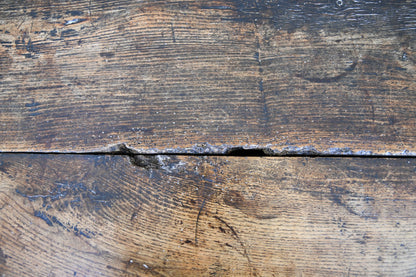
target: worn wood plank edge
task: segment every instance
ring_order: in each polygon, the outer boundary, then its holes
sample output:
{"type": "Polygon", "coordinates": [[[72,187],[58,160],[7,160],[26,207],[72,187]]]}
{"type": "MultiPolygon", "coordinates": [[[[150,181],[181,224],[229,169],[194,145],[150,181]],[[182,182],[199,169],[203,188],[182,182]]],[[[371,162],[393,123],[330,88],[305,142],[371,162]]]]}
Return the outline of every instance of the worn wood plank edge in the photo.
{"type": "Polygon", "coordinates": [[[371,157],[375,158],[392,157],[416,157],[416,152],[405,149],[401,151],[396,151],[374,152],[371,150],[360,150],[348,147],[341,148],[337,147],[322,149],[318,149],[313,146],[287,146],[282,148],[278,148],[272,145],[261,146],[257,145],[248,145],[238,146],[225,144],[219,145],[213,145],[208,143],[200,144],[196,144],[192,147],[182,148],[167,148],[163,149],[155,148],[148,149],[134,148],[124,143],[120,143],[101,148],[89,150],[78,150],[74,151],[68,150],[41,150],[31,149],[27,151],[13,150],[0,151],[3,154],[75,154],[92,155],[96,154],[105,155],[132,155],[136,154],[145,155],[210,155],[233,156],[299,156],[332,157],[371,157]]]}

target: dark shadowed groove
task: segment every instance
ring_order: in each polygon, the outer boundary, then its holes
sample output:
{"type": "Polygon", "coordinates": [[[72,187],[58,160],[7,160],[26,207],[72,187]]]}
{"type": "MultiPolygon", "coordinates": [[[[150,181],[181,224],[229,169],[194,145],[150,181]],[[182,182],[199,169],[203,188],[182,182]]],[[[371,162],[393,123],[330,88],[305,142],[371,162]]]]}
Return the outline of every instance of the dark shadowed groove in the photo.
{"type": "Polygon", "coordinates": [[[374,154],[368,151],[357,151],[357,153],[349,151],[338,151],[322,152],[315,150],[273,150],[269,148],[260,147],[256,148],[231,147],[222,153],[212,152],[197,153],[193,152],[188,152],[184,149],[183,151],[180,150],[176,152],[172,151],[166,152],[164,151],[147,153],[143,152],[137,153],[128,147],[123,150],[105,151],[87,151],[83,152],[75,151],[0,151],[0,154],[9,154],[24,155],[28,154],[45,155],[93,155],[102,156],[106,155],[111,156],[125,156],[130,157],[131,163],[137,166],[144,167],[152,167],[148,164],[139,163],[143,159],[137,157],[145,157],[150,161],[153,157],[161,155],[168,156],[197,156],[242,157],[326,157],[361,158],[367,158],[412,159],[416,158],[416,153],[404,151],[401,153],[374,154]]]}

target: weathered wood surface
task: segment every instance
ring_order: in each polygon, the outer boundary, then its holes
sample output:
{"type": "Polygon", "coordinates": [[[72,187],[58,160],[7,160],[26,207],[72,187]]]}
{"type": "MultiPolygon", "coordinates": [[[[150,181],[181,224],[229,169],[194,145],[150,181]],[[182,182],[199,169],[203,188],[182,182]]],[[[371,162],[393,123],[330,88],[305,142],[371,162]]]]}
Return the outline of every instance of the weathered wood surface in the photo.
{"type": "Polygon", "coordinates": [[[150,158],[137,158],[132,165],[128,158],[123,156],[55,155],[32,155],[2,154],[0,160],[0,275],[9,276],[247,276],[415,276],[416,234],[416,161],[412,159],[306,158],[289,158],[193,157],[157,156],[150,158]]]}
{"type": "Polygon", "coordinates": [[[416,51],[416,1],[243,1],[239,0],[199,1],[100,1],[94,0],[72,1],[7,1],[0,2],[0,151],[81,151],[112,150],[111,145],[124,143],[142,152],[223,152],[230,146],[269,147],[278,152],[286,149],[290,151],[315,150],[321,153],[395,153],[414,154],[416,150],[416,75],[415,71],[416,51]]]}

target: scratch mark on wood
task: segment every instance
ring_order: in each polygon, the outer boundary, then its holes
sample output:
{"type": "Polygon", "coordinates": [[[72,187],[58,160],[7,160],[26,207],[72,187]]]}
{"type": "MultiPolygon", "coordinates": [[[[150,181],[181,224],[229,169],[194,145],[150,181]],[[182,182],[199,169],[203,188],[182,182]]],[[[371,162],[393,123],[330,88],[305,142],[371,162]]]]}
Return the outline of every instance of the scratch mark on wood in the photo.
{"type": "Polygon", "coordinates": [[[354,61],[349,67],[343,70],[345,71],[342,73],[332,77],[321,77],[323,78],[317,77],[306,77],[301,74],[296,74],[295,76],[311,82],[314,83],[330,83],[338,81],[349,74],[349,72],[353,71],[356,67],[357,65],[357,61],[354,61]]]}
{"type": "Polygon", "coordinates": [[[206,198],[204,198],[204,199],[201,205],[200,205],[196,221],[195,226],[195,245],[198,245],[198,234],[199,220],[204,207],[206,202],[206,198]]]}
{"type": "Polygon", "coordinates": [[[172,39],[173,43],[176,43],[175,33],[173,25],[173,23],[171,23],[171,27],[172,39]]]}
{"type": "Polygon", "coordinates": [[[232,233],[232,234],[241,246],[243,250],[243,256],[247,259],[248,263],[253,275],[256,276],[257,276],[256,269],[253,265],[251,259],[249,255],[246,247],[233,227],[230,225],[224,220],[218,216],[214,215],[216,216],[213,217],[225,225],[232,233]]]}

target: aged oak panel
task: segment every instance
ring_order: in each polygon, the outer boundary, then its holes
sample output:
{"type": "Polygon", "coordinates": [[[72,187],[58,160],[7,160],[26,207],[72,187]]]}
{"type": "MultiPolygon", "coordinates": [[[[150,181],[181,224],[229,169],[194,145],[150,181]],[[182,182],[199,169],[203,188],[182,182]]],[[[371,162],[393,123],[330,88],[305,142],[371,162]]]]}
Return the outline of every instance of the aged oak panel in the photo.
{"type": "Polygon", "coordinates": [[[416,165],[413,159],[310,158],[298,157],[294,158],[143,156],[131,158],[123,156],[2,154],[0,160],[0,275],[13,276],[269,276],[416,276],[415,256],[416,242],[416,165]]]}
{"type": "Polygon", "coordinates": [[[416,1],[243,1],[239,0],[199,1],[15,1],[7,0],[0,2],[0,150],[18,152],[84,152],[113,150],[123,143],[143,153],[177,153],[226,152],[232,147],[251,147],[270,148],[269,152],[384,154],[392,153],[413,155],[416,151],[416,90],[415,55],[416,1]]]}

